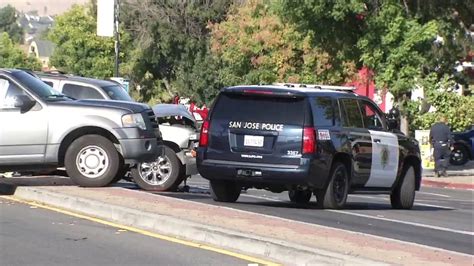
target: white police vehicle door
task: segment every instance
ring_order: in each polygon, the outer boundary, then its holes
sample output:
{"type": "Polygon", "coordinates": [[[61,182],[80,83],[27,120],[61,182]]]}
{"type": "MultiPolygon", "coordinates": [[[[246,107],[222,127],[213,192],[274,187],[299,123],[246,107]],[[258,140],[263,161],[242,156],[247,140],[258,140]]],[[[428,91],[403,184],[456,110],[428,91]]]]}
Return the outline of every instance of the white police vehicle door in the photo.
{"type": "Polygon", "coordinates": [[[371,136],[372,146],[372,158],[370,176],[366,184],[366,187],[372,187],[391,188],[396,179],[398,169],[399,155],[399,150],[398,139],[395,134],[387,132],[369,130],[371,136]]]}
{"type": "Polygon", "coordinates": [[[371,102],[363,100],[360,104],[364,120],[364,125],[367,127],[370,134],[372,147],[371,162],[370,174],[369,178],[365,184],[365,187],[388,188],[392,187],[397,177],[399,157],[399,147],[397,135],[384,131],[384,126],[382,123],[380,111],[371,102]]]}

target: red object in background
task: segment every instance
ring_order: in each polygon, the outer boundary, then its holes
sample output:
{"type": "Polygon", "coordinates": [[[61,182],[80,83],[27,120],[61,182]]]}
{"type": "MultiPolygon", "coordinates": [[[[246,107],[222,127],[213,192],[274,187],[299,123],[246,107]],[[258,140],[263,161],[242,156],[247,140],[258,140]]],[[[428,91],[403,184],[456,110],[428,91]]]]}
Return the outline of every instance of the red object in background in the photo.
{"type": "Polygon", "coordinates": [[[209,111],[206,106],[202,106],[204,107],[200,109],[198,108],[197,108],[194,102],[191,102],[190,107],[189,105],[189,110],[193,115],[194,117],[194,113],[199,114],[200,117],[201,115],[202,120],[206,120],[209,111]]]}
{"type": "Polygon", "coordinates": [[[177,95],[173,97],[172,103],[175,104],[179,104],[180,97],[177,95]]]}
{"type": "MultiPolygon", "coordinates": [[[[353,86],[356,88],[355,92],[359,95],[365,96],[373,100],[376,92],[376,88],[374,80],[374,75],[373,71],[368,68],[364,66],[363,68],[359,70],[358,75],[354,79],[354,80],[350,82],[345,84],[345,86],[353,86]]],[[[377,103],[381,110],[385,112],[385,93],[381,93],[382,103],[377,103]]]]}

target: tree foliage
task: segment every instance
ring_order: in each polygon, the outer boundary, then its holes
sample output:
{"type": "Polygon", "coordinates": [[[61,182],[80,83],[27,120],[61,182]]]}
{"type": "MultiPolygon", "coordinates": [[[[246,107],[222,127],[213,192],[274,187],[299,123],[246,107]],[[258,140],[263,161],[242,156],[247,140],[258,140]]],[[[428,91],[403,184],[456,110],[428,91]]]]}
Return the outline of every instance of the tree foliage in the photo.
{"type": "Polygon", "coordinates": [[[408,107],[407,109],[412,120],[410,126],[410,130],[413,131],[417,129],[429,129],[443,114],[448,120],[448,122],[453,130],[457,131],[461,131],[469,127],[474,124],[474,112],[472,111],[474,104],[474,97],[470,96],[462,96],[452,90],[455,88],[455,80],[446,75],[439,81],[436,73],[431,73],[419,84],[425,90],[425,94],[427,98],[425,102],[407,102],[408,107]],[[423,110],[421,104],[426,104],[430,107],[434,107],[437,112],[425,112],[428,110],[423,110]],[[433,88],[432,84],[436,84],[433,88]]]}
{"type": "MultiPolygon", "coordinates": [[[[106,78],[113,76],[115,48],[114,43],[114,39],[109,37],[100,37],[96,35],[96,14],[92,14],[89,6],[74,5],[70,10],[56,18],[55,24],[48,34],[48,38],[55,43],[56,47],[50,61],[51,65],[66,72],[89,77],[106,78]]],[[[126,36],[122,35],[125,44],[127,40],[126,36]]],[[[123,60],[125,55],[123,51],[120,56],[123,60]]]]}
{"type": "Polygon", "coordinates": [[[183,1],[147,0],[142,1],[134,0],[129,0],[124,3],[122,20],[133,38],[135,48],[132,54],[131,64],[130,68],[133,74],[132,79],[141,85],[140,95],[143,101],[154,101],[170,99],[173,94],[178,93],[194,96],[197,101],[209,101],[210,96],[219,86],[211,70],[215,63],[208,50],[209,31],[207,27],[208,22],[216,22],[223,19],[232,1],[228,0],[183,1]]]}
{"type": "Polygon", "coordinates": [[[5,6],[7,7],[0,8],[0,32],[6,32],[14,42],[19,43],[23,43],[23,35],[24,33],[22,28],[17,24],[16,20],[17,20],[15,8],[10,5],[5,6]]]}
{"type": "Polygon", "coordinates": [[[18,44],[14,43],[7,33],[3,32],[4,33],[0,33],[0,67],[5,68],[23,68],[35,70],[41,70],[41,63],[34,57],[30,57],[20,48],[18,44]]]}
{"type": "Polygon", "coordinates": [[[224,22],[210,26],[212,31],[211,40],[211,51],[222,60],[223,66],[219,71],[219,77],[225,85],[248,84],[254,84],[278,82],[317,83],[325,82],[330,83],[341,83],[347,80],[355,71],[355,65],[351,60],[335,62],[332,56],[322,48],[313,45],[314,41],[314,35],[299,31],[295,26],[282,21],[273,7],[274,1],[249,1],[244,5],[234,7],[224,22]]]}

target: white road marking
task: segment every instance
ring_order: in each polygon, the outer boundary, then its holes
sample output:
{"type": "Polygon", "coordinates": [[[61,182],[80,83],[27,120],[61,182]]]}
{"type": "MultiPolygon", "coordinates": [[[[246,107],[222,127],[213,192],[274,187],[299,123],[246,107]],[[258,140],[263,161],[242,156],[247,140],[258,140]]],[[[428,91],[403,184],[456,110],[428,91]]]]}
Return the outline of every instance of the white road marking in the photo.
{"type": "Polygon", "coordinates": [[[425,192],[420,191],[416,193],[423,194],[437,196],[447,198],[451,198],[450,196],[442,194],[435,193],[425,192]]]}
{"type": "MultiPolygon", "coordinates": [[[[386,237],[373,234],[360,232],[355,230],[351,230],[328,226],[312,223],[295,220],[261,213],[238,209],[236,208],[224,206],[219,206],[219,208],[226,209],[242,213],[261,216],[283,221],[310,226],[316,228],[320,228],[342,232],[349,234],[356,235],[372,237],[376,239],[398,243],[402,244],[415,246],[437,251],[445,252],[457,255],[464,256],[468,256],[472,257],[472,255],[464,253],[441,248],[431,246],[423,244],[419,244],[414,242],[400,240],[393,238],[386,237]]],[[[209,206],[209,203],[192,201],[186,199],[174,198],[174,200],[184,202],[191,202],[196,205],[209,206]]],[[[149,192],[137,190],[136,193],[149,193],[149,192]]],[[[152,194],[150,195],[160,197],[160,195],[152,194]]],[[[252,196],[248,195],[242,194],[242,196],[252,196]]],[[[280,200],[272,200],[274,201],[278,201],[285,202],[280,200]]],[[[260,197],[263,199],[267,199],[269,198],[260,197]]]]}
{"type": "Polygon", "coordinates": [[[286,201],[274,198],[267,197],[261,196],[252,195],[246,194],[241,194],[241,196],[249,197],[250,198],[261,199],[269,201],[278,202],[288,202],[286,201]]]}
{"type": "MultiPolygon", "coordinates": [[[[381,217],[374,216],[351,212],[338,210],[323,210],[326,211],[333,212],[366,218],[380,220],[397,223],[405,224],[420,227],[449,232],[467,235],[474,236],[474,232],[459,230],[447,228],[431,225],[418,223],[414,222],[410,222],[393,219],[381,217]]],[[[242,196],[253,198],[266,200],[276,202],[287,202],[279,199],[269,198],[261,196],[249,195],[242,194],[242,196]]],[[[447,208],[445,207],[427,204],[422,204],[420,205],[441,208],[447,208]]],[[[369,198],[375,198],[374,196],[369,198]]],[[[359,196],[361,195],[356,195],[359,196]]],[[[367,197],[369,196],[364,196],[367,197]]]]}
{"type": "Polygon", "coordinates": [[[415,226],[420,227],[437,230],[467,235],[474,236],[474,232],[470,231],[458,230],[452,229],[436,226],[418,223],[414,222],[410,222],[393,219],[378,217],[364,214],[348,212],[349,211],[333,210],[324,210],[326,211],[338,213],[355,216],[385,221],[415,226]]]}
{"type": "MultiPolygon", "coordinates": [[[[448,210],[456,210],[455,208],[443,206],[437,205],[428,204],[422,203],[418,203],[416,200],[415,202],[415,206],[420,206],[438,208],[448,210]]],[[[362,198],[373,199],[381,201],[386,201],[389,199],[385,197],[378,197],[362,195],[349,195],[352,197],[357,197],[362,198]]]]}

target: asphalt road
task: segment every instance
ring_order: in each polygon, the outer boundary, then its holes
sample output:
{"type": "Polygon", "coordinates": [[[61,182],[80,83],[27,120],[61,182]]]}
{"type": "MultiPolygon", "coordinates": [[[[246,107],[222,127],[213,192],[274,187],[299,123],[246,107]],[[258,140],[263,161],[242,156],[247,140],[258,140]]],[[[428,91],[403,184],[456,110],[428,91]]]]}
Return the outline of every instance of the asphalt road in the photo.
{"type": "Polygon", "coordinates": [[[249,262],[232,257],[209,251],[170,242],[123,230],[82,219],[0,198],[0,265],[153,265],[248,265],[249,262]]]}
{"type": "Polygon", "coordinates": [[[474,255],[474,244],[473,221],[474,214],[473,191],[431,188],[423,187],[420,192],[417,192],[415,205],[412,210],[397,210],[391,209],[389,195],[350,195],[348,201],[346,210],[322,210],[317,208],[314,195],[310,204],[300,205],[294,204],[290,202],[286,193],[273,193],[262,190],[249,189],[246,193],[242,193],[240,197],[236,203],[217,203],[210,198],[207,180],[203,179],[198,176],[194,176],[187,182],[191,188],[189,193],[178,192],[174,193],[160,193],[169,196],[208,204],[217,205],[309,223],[327,226],[379,236],[425,245],[448,250],[474,255]]]}

